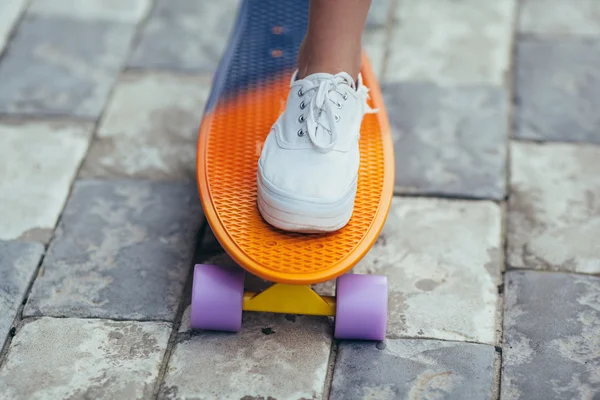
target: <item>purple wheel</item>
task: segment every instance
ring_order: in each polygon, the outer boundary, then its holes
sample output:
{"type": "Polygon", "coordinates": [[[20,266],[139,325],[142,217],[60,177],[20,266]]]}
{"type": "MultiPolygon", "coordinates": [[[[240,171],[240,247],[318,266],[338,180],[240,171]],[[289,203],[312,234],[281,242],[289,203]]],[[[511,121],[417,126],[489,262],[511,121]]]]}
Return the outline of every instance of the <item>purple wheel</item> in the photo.
{"type": "Polygon", "coordinates": [[[337,278],[336,301],[335,338],[340,339],[375,340],[380,341],[385,339],[387,322],[388,302],[388,295],[387,278],[383,276],[348,274],[337,278]]]}
{"type": "Polygon", "coordinates": [[[242,307],[244,291],[244,271],[239,268],[231,268],[219,267],[214,265],[198,264],[194,269],[190,322],[191,328],[200,329],[236,332],[240,330],[242,322],[242,307]]]}

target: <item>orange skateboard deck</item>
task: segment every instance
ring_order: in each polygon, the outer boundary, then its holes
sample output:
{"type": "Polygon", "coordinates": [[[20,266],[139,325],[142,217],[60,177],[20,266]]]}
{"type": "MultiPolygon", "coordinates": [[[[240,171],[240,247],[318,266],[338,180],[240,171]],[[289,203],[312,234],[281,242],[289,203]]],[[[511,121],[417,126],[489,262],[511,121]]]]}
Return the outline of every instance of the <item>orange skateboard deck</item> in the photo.
{"type": "Polygon", "coordinates": [[[263,143],[273,124],[283,110],[289,89],[289,81],[295,68],[296,54],[304,36],[307,23],[308,1],[272,0],[244,0],[231,39],[214,79],[214,84],[200,128],[197,152],[197,181],[201,200],[207,220],[218,241],[235,262],[252,274],[272,282],[303,285],[319,283],[338,277],[354,267],[370,249],[381,231],[391,204],[394,185],[394,166],[393,145],[387,116],[381,92],[367,56],[363,56],[362,74],[364,83],[371,91],[370,107],[379,109],[378,113],[365,115],[361,128],[360,147],[361,160],[359,172],[358,187],[353,215],[347,226],[336,232],[325,234],[300,234],[284,232],[269,225],[262,219],[257,207],[257,166],[263,143]]]}

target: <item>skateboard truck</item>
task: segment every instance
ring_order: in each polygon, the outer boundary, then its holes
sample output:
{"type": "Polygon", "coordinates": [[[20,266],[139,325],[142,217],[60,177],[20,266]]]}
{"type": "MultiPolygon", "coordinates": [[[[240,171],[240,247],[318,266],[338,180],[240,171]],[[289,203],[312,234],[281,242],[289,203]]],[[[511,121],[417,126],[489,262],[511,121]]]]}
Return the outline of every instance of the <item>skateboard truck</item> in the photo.
{"type": "Polygon", "coordinates": [[[271,312],[290,314],[297,314],[327,316],[335,316],[336,306],[335,297],[329,296],[322,296],[318,294],[308,285],[295,285],[276,283],[262,292],[245,292],[242,306],[244,311],[271,312]]]}
{"type": "Polygon", "coordinates": [[[222,267],[206,264],[195,265],[192,294],[191,315],[191,328],[238,332],[242,327],[242,311],[310,315],[335,317],[335,338],[343,339],[384,340],[387,322],[388,296],[387,280],[384,276],[351,274],[342,275],[337,280],[336,296],[323,296],[318,294],[308,285],[296,285],[276,283],[260,293],[244,291],[244,269],[233,267],[222,267]]]}

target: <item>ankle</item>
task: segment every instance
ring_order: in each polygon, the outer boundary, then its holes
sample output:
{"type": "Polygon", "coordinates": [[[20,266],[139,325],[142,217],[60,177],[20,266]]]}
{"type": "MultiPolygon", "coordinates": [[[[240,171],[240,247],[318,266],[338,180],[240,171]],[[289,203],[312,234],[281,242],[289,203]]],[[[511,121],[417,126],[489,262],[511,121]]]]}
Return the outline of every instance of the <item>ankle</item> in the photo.
{"type": "Polygon", "coordinates": [[[346,72],[356,80],[360,71],[362,55],[362,49],[359,45],[349,51],[323,51],[315,46],[311,46],[311,42],[304,42],[301,46],[297,57],[298,77],[300,79],[315,73],[325,73],[336,74],[342,72],[346,72]]]}

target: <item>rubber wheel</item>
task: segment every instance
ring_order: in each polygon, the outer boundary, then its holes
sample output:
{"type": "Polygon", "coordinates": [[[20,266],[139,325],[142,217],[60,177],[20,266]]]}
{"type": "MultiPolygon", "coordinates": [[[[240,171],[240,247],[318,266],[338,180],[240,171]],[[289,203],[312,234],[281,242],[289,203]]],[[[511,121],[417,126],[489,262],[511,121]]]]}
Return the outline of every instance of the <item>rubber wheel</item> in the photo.
{"type": "Polygon", "coordinates": [[[190,321],[191,328],[198,329],[238,332],[241,328],[242,322],[242,307],[244,291],[244,272],[241,268],[225,267],[203,264],[197,264],[194,269],[190,321]]]}
{"type": "Polygon", "coordinates": [[[388,291],[387,278],[383,276],[369,275],[348,274],[337,278],[336,301],[335,334],[335,338],[340,339],[374,340],[380,341],[385,339],[387,323],[388,303],[388,291]]]}

